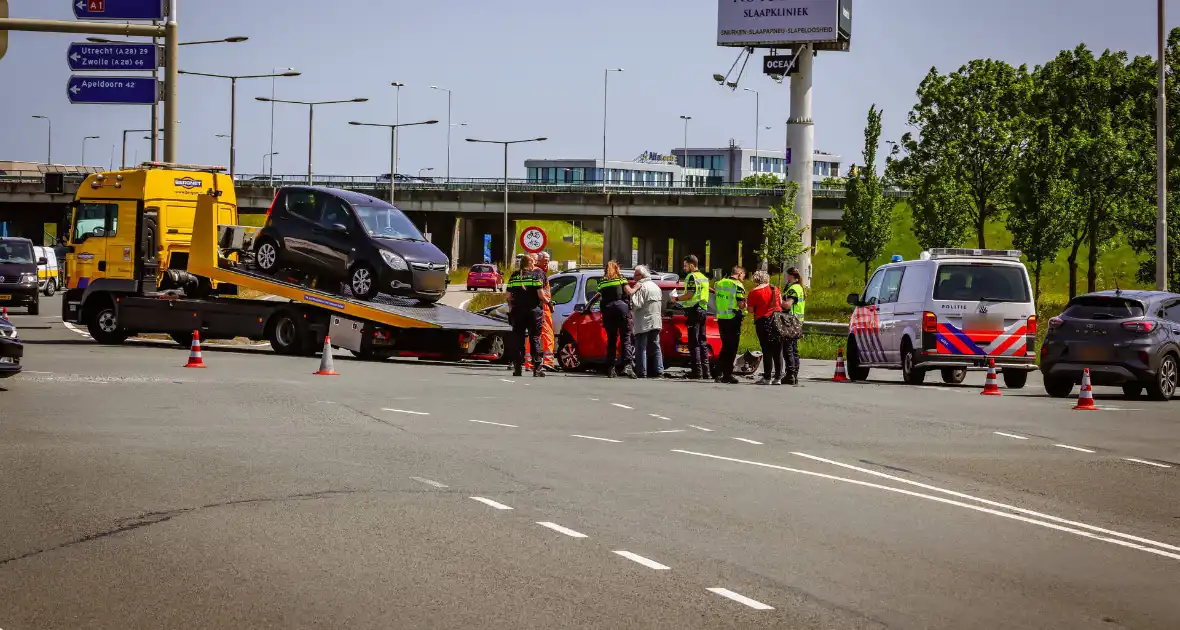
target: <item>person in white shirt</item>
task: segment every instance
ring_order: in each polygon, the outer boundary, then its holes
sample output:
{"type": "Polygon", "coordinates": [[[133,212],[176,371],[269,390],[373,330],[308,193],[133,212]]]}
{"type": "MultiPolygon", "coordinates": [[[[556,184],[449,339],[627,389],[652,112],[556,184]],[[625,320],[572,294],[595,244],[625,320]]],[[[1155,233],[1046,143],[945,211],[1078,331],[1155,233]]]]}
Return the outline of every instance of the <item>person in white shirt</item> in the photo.
{"type": "Polygon", "coordinates": [[[651,278],[649,270],[641,265],[636,267],[634,274],[635,286],[631,294],[631,301],[633,320],[633,331],[635,340],[634,371],[638,378],[660,378],[663,374],[663,365],[660,338],[663,310],[663,298],[662,291],[651,278]]]}

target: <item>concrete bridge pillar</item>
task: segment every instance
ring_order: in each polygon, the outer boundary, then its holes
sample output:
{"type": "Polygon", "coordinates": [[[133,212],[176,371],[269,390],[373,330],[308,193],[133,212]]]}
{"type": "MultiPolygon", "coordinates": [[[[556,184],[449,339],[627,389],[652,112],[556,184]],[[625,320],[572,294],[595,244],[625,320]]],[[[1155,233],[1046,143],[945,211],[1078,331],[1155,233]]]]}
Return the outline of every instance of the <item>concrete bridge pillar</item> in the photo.
{"type": "Polygon", "coordinates": [[[458,266],[468,266],[484,262],[484,243],[485,235],[492,235],[491,254],[491,261],[498,262],[503,256],[502,234],[503,228],[501,220],[480,218],[460,218],[459,223],[459,249],[458,266]]]}
{"type": "Polygon", "coordinates": [[[741,243],[741,265],[747,270],[747,274],[752,274],[753,271],[758,269],[761,261],[756,252],[761,247],[763,238],[761,222],[756,221],[743,221],[744,225],[739,229],[739,236],[741,243]]]}
{"type": "Polygon", "coordinates": [[[709,263],[711,269],[721,269],[724,277],[734,265],[739,264],[738,255],[738,239],[736,234],[726,233],[710,240],[710,259],[709,263]]]}
{"type": "Polygon", "coordinates": [[[673,250],[673,259],[670,263],[674,272],[681,273],[681,262],[684,257],[690,254],[695,255],[699,262],[702,272],[708,274],[708,272],[705,267],[706,259],[706,239],[702,237],[692,237],[682,238],[678,237],[674,239],[673,250]]]}
{"type": "Polygon", "coordinates": [[[612,216],[604,218],[604,260],[616,260],[623,267],[629,267],[631,263],[633,228],[632,222],[624,217],[612,216]]]}

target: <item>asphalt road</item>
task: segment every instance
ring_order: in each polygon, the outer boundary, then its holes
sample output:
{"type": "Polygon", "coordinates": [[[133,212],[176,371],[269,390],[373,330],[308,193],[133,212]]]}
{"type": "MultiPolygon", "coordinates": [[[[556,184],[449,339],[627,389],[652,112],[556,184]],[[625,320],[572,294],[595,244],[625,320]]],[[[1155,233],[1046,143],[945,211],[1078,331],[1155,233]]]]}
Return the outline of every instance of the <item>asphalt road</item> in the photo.
{"type": "Polygon", "coordinates": [[[809,363],[803,388],[612,380],[583,375],[512,378],[502,367],[394,362],[371,365],[336,356],[337,377],[312,376],[317,360],[278,357],[261,348],[205,349],[206,370],[183,369],[187,351],[159,342],[102,348],[52,317],[12,316],[27,344],[26,373],[0,387],[0,628],[604,628],[1180,628],[1180,404],[1125,400],[1114,390],[1099,390],[1100,412],[1074,412],[1069,401],[1048,399],[1034,378],[1027,390],[980,397],[981,375],[962,386],[906,387],[890,374],[871,384],[830,384],[831,364],[809,363]]]}

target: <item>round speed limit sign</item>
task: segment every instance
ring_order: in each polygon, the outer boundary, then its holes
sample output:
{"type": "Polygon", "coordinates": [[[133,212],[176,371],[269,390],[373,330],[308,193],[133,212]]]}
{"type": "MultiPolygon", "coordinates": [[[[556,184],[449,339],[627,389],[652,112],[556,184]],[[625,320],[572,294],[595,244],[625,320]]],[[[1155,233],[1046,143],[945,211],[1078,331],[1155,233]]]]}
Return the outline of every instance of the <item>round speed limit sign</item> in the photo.
{"type": "Polygon", "coordinates": [[[542,251],[547,244],[547,234],[540,228],[535,226],[531,226],[522,231],[520,238],[520,243],[523,249],[531,253],[536,253],[542,251]]]}

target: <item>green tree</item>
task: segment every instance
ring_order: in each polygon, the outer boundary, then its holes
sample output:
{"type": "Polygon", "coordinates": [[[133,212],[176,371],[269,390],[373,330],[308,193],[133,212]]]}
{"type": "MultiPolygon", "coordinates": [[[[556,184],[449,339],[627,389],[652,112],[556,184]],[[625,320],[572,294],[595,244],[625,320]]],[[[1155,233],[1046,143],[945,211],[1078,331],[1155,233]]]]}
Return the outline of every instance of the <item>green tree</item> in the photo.
{"type": "Polygon", "coordinates": [[[1061,142],[1053,125],[1047,120],[1042,120],[1035,127],[1017,166],[1012,191],[1012,204],[1007,217],[1007,226],[1013,237],[1014,246],[1021,250],[1033,267],[1035,300],[1039,304],[1041,293],[1041,279],[1044,263],[1054,261],[1066,240],[1068,226],[1073,219],[1068,211],[1074,191],[1065,176],[1065,156],[1061,142]]]}
{"type": "Polygon", "coordinates": [[[783,183],[776,175],[765,173],[751,174],[738,182],[737,186],[747,188],[769,188],[782,187],[783,183]]]}
{"type": "Polygon", "coordinates": [[[803,242],[804,227],[800,223],[799,218],[794,209],[798,186],[796,182],[786,182],[783,199],[769,208],[770,216],[763,220],[763,243],[755,252],[763,261],[781,264],[784,270],[788,263],[810,249],[810,245],[803,242]]]}
{"type": "Polygon", "coordinates": [[[913,187],[910,202],[914,218],[913,232],[920,246],[924,249],[961,247],[968,236],[973,224],[969,214],[969,208],[971,201],[965,191],[961,190],[950,177],[941,176],[938,170],[933,170],[913,187]]]}
{"type": "MultiPolygon", "coordinates": [[[[909,114],[908,122],[918,133],[907,132],[900,141],[906,155],[893,164],[893,172],[902,183],[912,188],[923,186],[937,196],[952,190],[962,191],[969,203],[962,207],[956,200],[952,209],[963,212],[975,230],[979,248],[986,248],[985,225],[1006,210],[1010,199],[1009,189],[1020,148],[1026,103],[1032,88],[1031,78],[1024,66],[1014,67],[1001,61],[984,59],[972,61],[946,76],[933,67],[917,89],[918,101],[909,114]],[[951,182],[934,184],[928,180],[935,173],[951,182]]],[[[962,217],[945,217],[950,224],[937,231],[947,234],[954,233],[962,217]]]]}
{"type": "Polygon", "coordinates": [[[881,255],[892,236],[892,203],[884,196],[884,185],[876,170],[876,160],[881,132],[882,111],[873,104],[869,109],[864,133],[865,143],[862,153],[865,165],[847,177],[845,187],[845,203],[842,218],[842,227],[845,237],[841,245],[848,249],[848,255],[862,263],[865,283],[867,283],[871,263],[881,255]]]}

